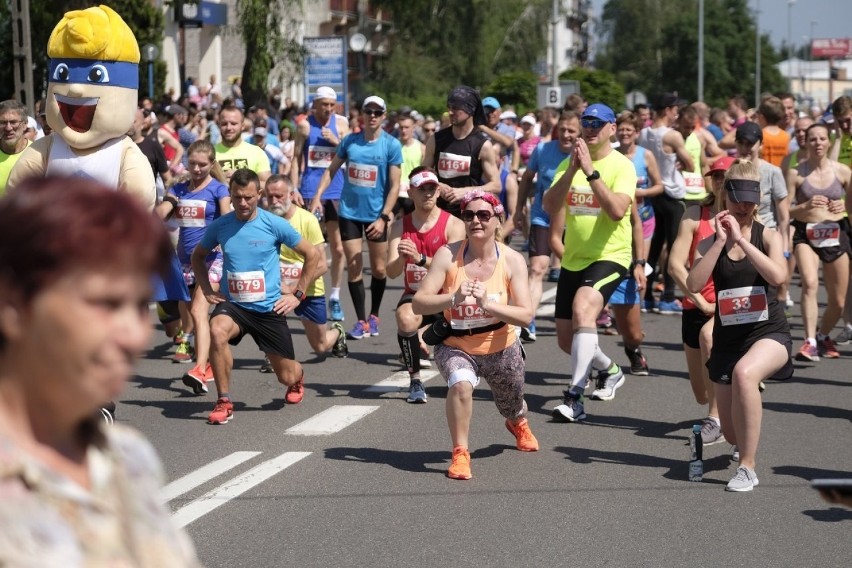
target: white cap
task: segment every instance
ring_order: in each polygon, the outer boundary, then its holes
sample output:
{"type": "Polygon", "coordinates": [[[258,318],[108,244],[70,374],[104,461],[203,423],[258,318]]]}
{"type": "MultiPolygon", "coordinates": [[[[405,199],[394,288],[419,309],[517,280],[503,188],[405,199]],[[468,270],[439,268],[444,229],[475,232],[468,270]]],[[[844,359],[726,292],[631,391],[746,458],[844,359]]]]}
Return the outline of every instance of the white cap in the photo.
{"type": "Polygon", "coordinates": [[[261,136],[265,137],[267,134],[267,129],[263,127],[258,127],[254,128],[253,133],[256,136],[261,136]]]}
{"type": "Polygon", "coordinates": [[[503,112],[500,116],[500,120],[511,119],[517,119],[517,117],[516,113],[510,110],[508,111],[503,112]]]}
{"type": "Polygon", "coordinates": [[[520,121],[521,124],[526,124],[535,125],[537,122],[534,116],[529,114],[524,116],[523,116],[520,121]]]}
{"type": "Polygon", "coordinates": [[[370,96],[365,99],[363,103],[362,108],[364,108],[371,104],[380,107],[382,111],[386,111],[387,109],[385,102],[383,99],[377,96],[370,96]]]}
{"type": "Polygon", "coordinates": [[[420,172],[419,172],[410,178],[410,187],[417,189],[425,185],[431,185],[438,186],[439,181],[435,173],[429,170],[425,170],[420,172]]]}
{"type": "Polygon", "coordinates": [[[28,116],[27,119],[27,129],[32,129],[36,131],[40,130],[39,129],[39,126],[35,118],[28,116]]]}
{"type": "Polygon", "coordinates": [[[314,99],[327,99],[337,101],[337,95],[335,91],[331,87],[323,86],[318,88],[315,94],[314,99]]]}

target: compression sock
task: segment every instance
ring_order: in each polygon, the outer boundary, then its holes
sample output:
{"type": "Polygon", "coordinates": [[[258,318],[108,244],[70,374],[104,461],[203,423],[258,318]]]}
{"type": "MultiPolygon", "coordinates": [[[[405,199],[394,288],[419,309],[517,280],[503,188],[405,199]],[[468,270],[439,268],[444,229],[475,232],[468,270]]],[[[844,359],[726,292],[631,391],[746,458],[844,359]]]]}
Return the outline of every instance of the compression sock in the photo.
{"type": "Polygon", "coordinates": [[[375,315],[378,316],[386,286],[387,278],[381,278],[373,277],[371,281],[371,315],[375,315]]]}
{"type": "Polygon", "coordinates": [[[596,328],[578,328],[574,334],[571,351],[572,357],[573,369],[572,384],[570,388],[572,393],[581,395],[585,389],[585,385],[590,373],[592,364],[598,345],[598,337],[596,328]]]}
{"type": "Polygon", "coordinates": [[[366,321],[365,304],[365,289],[363,280],[359,280],[355,282],[348,282],[348,286],[358,320],[361,321],[366,321]]]}

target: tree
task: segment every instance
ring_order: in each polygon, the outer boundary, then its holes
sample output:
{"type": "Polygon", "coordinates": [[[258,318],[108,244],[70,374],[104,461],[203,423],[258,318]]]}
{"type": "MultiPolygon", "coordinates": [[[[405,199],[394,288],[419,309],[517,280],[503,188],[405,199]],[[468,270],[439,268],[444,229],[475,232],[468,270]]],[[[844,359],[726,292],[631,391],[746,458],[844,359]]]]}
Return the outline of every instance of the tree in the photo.
{"type": "Polygon", "coordinates": [[[534,109],[536,107],[537,85],[537,75],[531,71],[508,72],[497,76],[487,89],[487,95],[496,97],[503,105],[512,105],[521,107],[534,109]]]}
{"type": "MultiPolygon", "coordinates": [[[[34,95],[36,99],[43,97],[47,89],[47,69],[49,61],[46,53],[48,40],[54,28],[65,12],[99,5],[103,2],[80,0],[30,0],[31,40],[33,64],[34,95]]],[[[110,0],[108,5],[123,18],[133,32],[140,46],[150,43],[161,49],[164,35],[164,18],[162,12],[150,3],[136,0],[110,0]]],[[[12,34],[9,10],[6,2],[0,2],[0,63],[7,69],[11,69],[12,61],[12,34]]],[[[159,61],[155,63],[156,91],[162,92],[165,82],[165,62],[159,61]]],[[[0,95],[5,99],[14,96],[12,81],[6,81],[0,88],[0,95]]],[[[140,61],[140,94],[147,92],[147,71],[140,61]]]]}
{"type": "Polygon", "coordinates": [[[304,51],[298,40],[298,30],[291,15],[302,10],[300,0],[239,0],[237,4],[238,30],[244,42],[246,57],[243,67],[241,88],[246,105],[256,104],[265,101],[271,79],[291,68],[287,63],[291,63],[300,68],[304,59],[304,51]],[[276,61],[281,63],[276,70],[276,61]]]}
{"type": "MultiPolygon", "coordinates": [[[[611,71],[627,90],[640,90],[651,95],[665,91],[675,91],[685,98],[694,100],[697,96],[698,3],[694,0],[608,0],[604,7],[600,29],[604,38],[596,63],[598,68],[611,71]]],[[[711,104],[722,105],[727,98],[736,93],[753,93],[755,89],[755,20],[746,0],[705,0],[705,61],[704,100],[711,104]]],[[[766,35],[761,35],[761,90],[776,91],[785,89],[785,83],[775,66],[779,58],[766,35]]]]}
{"type": "Polygon", "coordinates": [[[603,102],[609,106],[617,112],[624,107],[625,99],[625,93],[623,85],[617,81],[614,75],[606,71],[579,68],[575,68],[561,73],[559,78],[563,80],[574,80],[579,82],[581,95],[590,103],[603,102]]]}

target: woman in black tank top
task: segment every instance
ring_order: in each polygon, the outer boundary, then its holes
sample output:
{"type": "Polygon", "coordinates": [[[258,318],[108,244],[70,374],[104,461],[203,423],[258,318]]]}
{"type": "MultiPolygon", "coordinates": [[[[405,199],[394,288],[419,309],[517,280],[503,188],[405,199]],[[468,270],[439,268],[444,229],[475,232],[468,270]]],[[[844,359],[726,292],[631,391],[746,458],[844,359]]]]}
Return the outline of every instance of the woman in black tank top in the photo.
{"type": "Polygon", "coordinates": [[[716,394],[723,434],[728,441],[739,447],[740,467],[725,489],[731,491],[749,491],[759,484],[754,469],[761,424],[762,404],[758,388],[760,382],[767,378],[786,379],[792,375],[792,341],[783,308],[777,301],[776,288],[785,281],[787,272],[781,235],[756,221],[755,212],[760,199],[760,176],[757,167],[747,160],[737,160],[727,172],[725,183],[726,208],[716,215],[716,233],[698,244],[693,266],[687,279],[687,287],[696,294],[712,274],[717,295],[712,349],[708,366],[710,379],[717,383],[716,394]]]}

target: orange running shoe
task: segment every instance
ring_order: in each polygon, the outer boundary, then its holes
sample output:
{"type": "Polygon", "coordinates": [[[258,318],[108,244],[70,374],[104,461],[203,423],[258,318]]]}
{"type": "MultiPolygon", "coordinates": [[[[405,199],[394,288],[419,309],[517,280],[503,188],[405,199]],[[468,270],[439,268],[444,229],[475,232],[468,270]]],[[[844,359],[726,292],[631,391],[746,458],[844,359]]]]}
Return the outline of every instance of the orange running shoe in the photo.
{"type": "Polygon", "coordinates": [[[206,373],[197,365],[196,365],[184,374],[182,378],[183,384],[191,388],[194,394],[199,395],[208,393],[208,388],[206,384],[206,373]]]}
{"type": "Polygon", "coordinates": [[[216,403],[214,409],[210,414],[208,418],[208,423],[213,424],[225,424],[233,418],[233,405],[230,399],[226,398],[219,398],[216,403]]]}
{"type": "Polygon", "coordinates": [[[523,418],[518,422],[513,424],[508,418],[505,423],[507,428],[516,438],[516,446],[518,450],[530,452],[539,450],[539,445],[529,426],[527,418],[523,418]]]}
{"type": "Polygon", "coordinates": [[[211,364],[208,362],[205,367],[205,381],[209,383],[215,381],[214,376],[211,364]]]}
{"type": "Polygon", "coordinates": [[[288,387],[285,397],[285,401],[290,404],[297,404],[302,401],[304,394],[304,371],[301,377],[297,383],[288,387]]]}
{"type": "Polygon", "coordinates": [[[472,478],[470,463],[470,454],[466,448],[459,446],[453,449],[452,462],[447,472],[447,476],[452,479],[464,480],[468,480],[472,478]]]}

